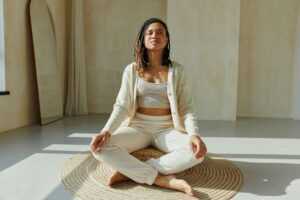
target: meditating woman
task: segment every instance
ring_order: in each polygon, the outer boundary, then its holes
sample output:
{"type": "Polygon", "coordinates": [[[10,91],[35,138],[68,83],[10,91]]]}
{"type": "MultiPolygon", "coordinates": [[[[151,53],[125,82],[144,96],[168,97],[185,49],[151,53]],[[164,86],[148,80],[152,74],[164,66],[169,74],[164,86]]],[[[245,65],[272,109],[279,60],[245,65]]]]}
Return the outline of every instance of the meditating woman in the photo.
{"type": "Polygon", "coordinates": [[[112,167],[115,171],[107,182],[110,187],[116,182],[130,179],[136,182],[182,191],[192,196],[193,192],[191,185],[184,180],[176,178],[175,174],[197,165],[203,161],[206,151],[206,146],[200,137],[199,130],[196,119],[193,113],[192,101],[183,67],[179,64],[170,60],[170,37],[167,25],[161,20],[156,18],[152,18],[145,21],[139,31],[135,44],[134,55],[135,61],[127,66],[123,73],[122,83],[112,112],[106,124],[100,133],[93,138],[90,144],[91,151],[96,159],[112,167]],[[152,146],[166,153],[161,157],[156,159],[152,158],[143,163],[129,153],[152,146]]]}

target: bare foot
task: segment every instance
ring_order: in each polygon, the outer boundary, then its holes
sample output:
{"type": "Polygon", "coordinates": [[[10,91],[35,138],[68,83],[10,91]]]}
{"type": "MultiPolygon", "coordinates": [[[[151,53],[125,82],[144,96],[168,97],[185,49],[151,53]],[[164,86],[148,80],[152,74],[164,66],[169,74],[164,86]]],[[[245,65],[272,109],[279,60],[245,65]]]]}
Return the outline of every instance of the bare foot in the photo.
{"type": "Polygon", "coordinates": [[[117,171],[113,173],[109,179],[108,184],[110,186],[112,186],[114,183],[124,181],[129,180],[129,178],[117,171]]]}
{"type": "Polygon", "coordinates": [[[168,175],[164,176],[159,174],[156,178],[154,182],[154,186],[155,185],[165,188],[176,190],[183,192],[189,195],[189,196],[193,196],[193,190],[191,186],[186,181],[181,179],[177,179],[174,175],[168,175]]]}

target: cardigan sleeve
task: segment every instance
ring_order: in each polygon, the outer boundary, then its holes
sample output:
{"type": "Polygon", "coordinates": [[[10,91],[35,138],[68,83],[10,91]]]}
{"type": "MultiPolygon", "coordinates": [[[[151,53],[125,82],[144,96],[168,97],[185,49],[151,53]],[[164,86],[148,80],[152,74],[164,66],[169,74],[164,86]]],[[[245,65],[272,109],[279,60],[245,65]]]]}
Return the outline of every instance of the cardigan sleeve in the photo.
{"type": "Polygon", "coordinates": [[[116,101],[113,107],[113,110],[106,124],[102,130],[101,133],[105,132],[103,131],[108,131],[112,134],[121,124],[129,115],[130,101],[130,75],[130,71],[128,67],[126,67],[123,73],[121,85],[120,89],[117,96],[116,101]]]}
{"type": "Polygon", "coordinates": [[[178,107],[179,115],[186,131],[189,135],[196,135],[200,136],[200,133],[199,128],[197,124],[197,119],[195,114],[194,111],[193,101],[192,96],[190,90],[190,86],[187,79],[185,71],[183,67],[179,67],[177,88],[178,107]]]}

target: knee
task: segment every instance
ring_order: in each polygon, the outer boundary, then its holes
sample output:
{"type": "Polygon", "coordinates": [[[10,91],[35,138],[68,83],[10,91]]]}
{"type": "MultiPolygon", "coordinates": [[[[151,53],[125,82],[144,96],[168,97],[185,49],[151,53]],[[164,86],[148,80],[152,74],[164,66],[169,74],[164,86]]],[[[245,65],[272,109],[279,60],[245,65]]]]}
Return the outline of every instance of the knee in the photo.
{"type": "Polygon", "coordinates": [[[106,146],[104,146],[99,150],[101,151],[97,153],[93,153],[94,158],[98,160],[98,161],[105,162],[103,161],[107,159],[106,158],[110,157],[110,154],[114,152],[113,151],[117,149],[119,147],[115,146],[109,145],[111,146],[104,145],[106,146]]]}
{"type": "Polygon", "coordinates": [[[195,158],[197,157],[194,158],[196,163],[197,164],[198,164],[202,163],[205,157],[205,155],[201,156],[203,157],[195,158]]]}
{"type": "Polygon", "coordinates": [[[101,152],[94,153],[93,151],[93,157],[97,160],[101,162],[103,162],[105,158],[107,153],[104,149],[103,147],[100,151],[101,152]]]}
{"type": "Polygon", "coordinates": [[[197,158],[193,153],[194,152],[189,151],[188,153],[187,151],[186,161],[187,163],[191,163],[192,165],[192,166],[202,163],[204,159],[205,155],[202,156],[197,158]]]}
{"type": "Polygon", "coordinates": [[[92,152],[94,158],[97,160],[102,162],[102,158],[101,160],[102,156],[99,154],[101,153],[96,153],[92,152]]]}

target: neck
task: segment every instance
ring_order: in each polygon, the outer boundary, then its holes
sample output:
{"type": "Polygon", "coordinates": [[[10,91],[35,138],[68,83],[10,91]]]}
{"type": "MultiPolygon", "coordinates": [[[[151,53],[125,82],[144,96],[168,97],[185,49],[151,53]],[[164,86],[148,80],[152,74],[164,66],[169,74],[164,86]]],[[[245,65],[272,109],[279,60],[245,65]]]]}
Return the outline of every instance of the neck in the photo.
{"type": "Polygon", "coordinates": [[[155,67],[160,67],[162,62],[162,51],[148,51],[148,57],[150,66],[155,67]]]}

